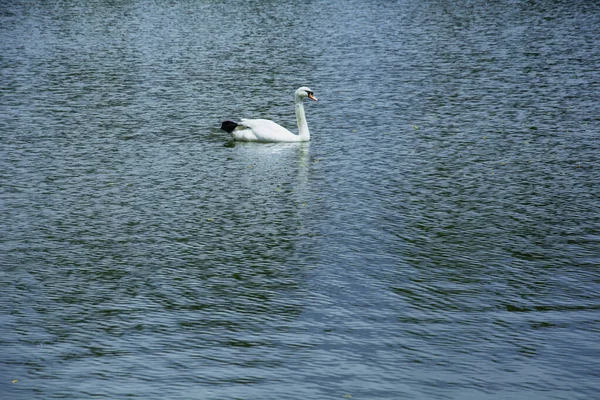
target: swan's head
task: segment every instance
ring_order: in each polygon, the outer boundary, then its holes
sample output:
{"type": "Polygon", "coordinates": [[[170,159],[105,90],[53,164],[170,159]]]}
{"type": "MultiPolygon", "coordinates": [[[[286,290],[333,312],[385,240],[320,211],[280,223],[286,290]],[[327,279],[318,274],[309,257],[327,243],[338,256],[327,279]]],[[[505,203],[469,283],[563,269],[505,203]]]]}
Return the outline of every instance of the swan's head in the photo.
{"type": "Polygon", "coordinates": [[[297,89],[295,93],[296,97],[303,99],[305,98],[309,98],[309,99],[314,101],[318,101],[318,99],[314,96],[313,91],[309,88],[304,86],[297,89]]]}

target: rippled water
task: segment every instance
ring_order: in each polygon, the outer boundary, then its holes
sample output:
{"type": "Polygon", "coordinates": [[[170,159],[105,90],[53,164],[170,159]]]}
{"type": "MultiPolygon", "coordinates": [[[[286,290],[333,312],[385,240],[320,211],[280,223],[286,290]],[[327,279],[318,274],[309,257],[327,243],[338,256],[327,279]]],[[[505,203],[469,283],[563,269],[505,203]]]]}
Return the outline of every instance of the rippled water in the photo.
{"type": "Polygon", "coordinates": [[[168,2],[101,0],[86,2],[7,2],[0,4],[0,394],[7,399],[55,398],[228,399],[588,399],[600,393],[600,140],[600,7],[591,1],[395,1],[168,2]],[[313,141],[303,144],[232,144],[219,128],[221,120],[265,116],[293,128],[293,90],[308,84],[322,101],[305,105],[313,141]]]}

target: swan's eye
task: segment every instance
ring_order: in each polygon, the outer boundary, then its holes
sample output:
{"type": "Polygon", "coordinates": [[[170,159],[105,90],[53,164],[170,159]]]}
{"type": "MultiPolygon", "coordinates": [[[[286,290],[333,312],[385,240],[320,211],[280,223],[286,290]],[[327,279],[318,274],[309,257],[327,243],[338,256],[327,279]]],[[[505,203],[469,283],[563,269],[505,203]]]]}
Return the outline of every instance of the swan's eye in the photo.
{"type": "Polygon", "coordinates": [[[307,91],[307,95],[310,96],[314,95],[313,94],[313,92],[311,91],[307,91]]]}

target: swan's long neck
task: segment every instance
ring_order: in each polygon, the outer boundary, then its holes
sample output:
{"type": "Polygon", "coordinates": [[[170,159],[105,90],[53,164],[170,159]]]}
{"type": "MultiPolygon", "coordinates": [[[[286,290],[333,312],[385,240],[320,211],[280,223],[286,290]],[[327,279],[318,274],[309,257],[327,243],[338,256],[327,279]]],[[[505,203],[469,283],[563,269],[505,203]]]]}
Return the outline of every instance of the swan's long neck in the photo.
{"type": "Polygon", "coordinates": [[[298,128],[299,134],[299,141],[310,141],[310,134],[305,114],[303,103],[303,99],[296,95],[295,102],[295,110],[298,128]]]}

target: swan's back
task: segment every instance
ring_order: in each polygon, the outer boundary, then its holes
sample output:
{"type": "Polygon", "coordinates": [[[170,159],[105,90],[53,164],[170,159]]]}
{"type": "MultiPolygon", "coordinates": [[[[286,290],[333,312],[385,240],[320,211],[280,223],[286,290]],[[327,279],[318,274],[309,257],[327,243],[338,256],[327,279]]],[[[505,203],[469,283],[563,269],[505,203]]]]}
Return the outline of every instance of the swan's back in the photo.
{"type": "Polygon", "coordinates": [[[235,140],[242,141],[276,142],[282,142],[287,141],[291,142],[298,141],[299,137],[280,125],[270,120],[264,119],[242,119],[238,125],[231,133],[235,140]]]}

